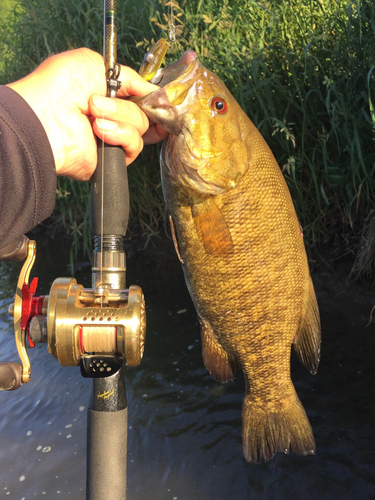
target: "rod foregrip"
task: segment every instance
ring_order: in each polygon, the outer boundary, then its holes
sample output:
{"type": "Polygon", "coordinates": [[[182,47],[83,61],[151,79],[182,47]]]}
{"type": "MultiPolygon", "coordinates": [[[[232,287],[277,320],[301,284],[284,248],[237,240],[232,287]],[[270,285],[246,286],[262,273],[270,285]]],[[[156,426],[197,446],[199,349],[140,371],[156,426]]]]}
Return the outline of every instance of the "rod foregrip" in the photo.
{"type": "Polygon", "coordinates": [[[98,162],[97,167],[91,179],[91,209],[93,232],[94,235],[102,234],[102,228],[104,228],[103,234],[124,236],[126,232],[129,218],[129,201],[128,182],[125,152],[121,146],[111,146],[98,139],[98,162]]]}

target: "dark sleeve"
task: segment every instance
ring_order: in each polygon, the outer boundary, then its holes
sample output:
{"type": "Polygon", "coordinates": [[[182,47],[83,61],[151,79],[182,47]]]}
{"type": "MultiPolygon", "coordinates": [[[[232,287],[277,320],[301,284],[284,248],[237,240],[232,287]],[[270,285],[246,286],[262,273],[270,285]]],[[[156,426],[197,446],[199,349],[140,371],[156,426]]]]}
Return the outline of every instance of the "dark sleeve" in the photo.
{"type": "Polygon", "coordinates": [[[40,121],[26,101],[10,87],[0,86],[0,249],[12,242],[50,216],[54,207],[56,191],[56,174],[53,153],[45,131],[40,121]]]}

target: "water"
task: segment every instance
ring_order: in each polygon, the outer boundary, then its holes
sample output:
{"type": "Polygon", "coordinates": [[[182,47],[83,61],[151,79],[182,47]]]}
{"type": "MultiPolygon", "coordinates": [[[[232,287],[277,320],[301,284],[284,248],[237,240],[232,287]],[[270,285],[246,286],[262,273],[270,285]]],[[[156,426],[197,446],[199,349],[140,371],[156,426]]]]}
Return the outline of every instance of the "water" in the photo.
{"type": "MultiPolygon", "coordinates": [[[[314,275],[322,319],[323,340],[321,364],[317,375],[312,376],[292,357],[292,375],[297,390],[311,422],[317,443],[317,455],[305,457],[279,454],[267,464],[250,465],[243,459],[241,444],[241,410],[244,388],[243,378],[222,386],[211,378],[203,367],[197,318],[185,286],[177,258],[161,246],[157,250],[138,253],[128,260],[128,284],[141,284],[146,298],[148,323],[145,356],[140,366],[127,370],[126,384],[129,408],[128,481],[128,500],[212,500],[375,499],[375,424],[374,384],[375,330],[374,321],[367,327],[375,300],[375,293],[369,286],[357,285],[343,277],[346,269],[335,272],[320,271],[314,275]]],[[[63,368],[47,353],[46,345],[30,350],[32,381],[15,392],[0,392],[0,499],[85,499],[86,410],[92,381],[82,378],[78,368],[63,368]]],[[[13,294],[20,265],[1,263],[0,268],[0,361],[18,360],[6,309],[13,294]]],[[[51,282],[58,276],[70,276],[67,256],[56,243],[40,240],[34,273],[40,277],[38,294],[48,293],[51,282]]],[[[90,269],[83,267],[75,276],[79,283],[90,286],[90,269]]]]}

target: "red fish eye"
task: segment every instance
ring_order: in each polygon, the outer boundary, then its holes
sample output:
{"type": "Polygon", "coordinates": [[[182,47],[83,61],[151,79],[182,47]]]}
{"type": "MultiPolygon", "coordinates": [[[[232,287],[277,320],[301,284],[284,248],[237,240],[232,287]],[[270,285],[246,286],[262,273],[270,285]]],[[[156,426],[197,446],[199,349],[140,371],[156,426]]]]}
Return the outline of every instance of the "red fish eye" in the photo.
{"type": "Polygon", "coordinates": [[[220,114],[224,114],[226,113],[228,109],[228,105],[227,103],[223,98],[219,97],[214,97],[212,100],[211,104],[213,109],[218,113],[220,114]]]}

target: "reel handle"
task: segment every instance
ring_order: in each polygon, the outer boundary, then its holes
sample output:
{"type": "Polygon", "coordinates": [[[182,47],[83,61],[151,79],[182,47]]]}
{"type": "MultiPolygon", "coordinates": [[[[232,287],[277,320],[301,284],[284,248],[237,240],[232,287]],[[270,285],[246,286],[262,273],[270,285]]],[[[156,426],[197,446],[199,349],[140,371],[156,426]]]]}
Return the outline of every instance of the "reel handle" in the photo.
{"type": "Polygon", "coordinates": [[[17,362],[7,362],[5,363],[0,363],[0,390],[5,390],[9,391],[17,389],[22,386],[22,366],[17,362]]]}
{"type": "Polygon", "coordinates": [[[24,235],[17,240],[9,244],[5,247],[0,250],[0,261],[15,261],[15,262],[24,260],[26,258],[28,251],[28,245],[29,239],[24,235]]]}

